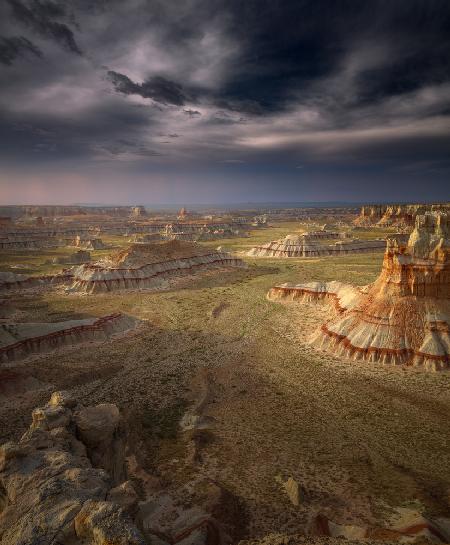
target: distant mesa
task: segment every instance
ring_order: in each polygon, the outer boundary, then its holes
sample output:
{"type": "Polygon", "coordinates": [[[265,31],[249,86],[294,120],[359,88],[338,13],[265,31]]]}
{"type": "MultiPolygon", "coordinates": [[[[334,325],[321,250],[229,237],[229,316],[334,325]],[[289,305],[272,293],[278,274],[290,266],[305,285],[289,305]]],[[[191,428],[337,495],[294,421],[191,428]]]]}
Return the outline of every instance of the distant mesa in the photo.
{"type": "Polygon", "coordinates": [[[65,278],[68,285],[67,291],[72,292],[94,293],[125,289],[159,288],[165,285],[170,278],[177,276],[186,276],[213,269],[220,269],[234,267],[246,267],[244,262],[228,253],[210,249],[191,243],[174,240],[160,243],[134,244],[96,263],[81,265],[70,270],[66,270],[61,273],[65,278]]]}
{"type": "Polygon", "coordinates": [[[161,237],[166,240],[179,240],[195,242],[200,241],[214,240],[224,238],[243,237],[248,236],[247,232],[241,230],[241,229],[230,224],[207,224],[201,225],[200,224],[167,224],[164,230],[161,234],[161,237]]]}
{"type": "Polygon", "coordinates": [[[366,227],[374,226],[381,227],[388,227],[393,226],[398,227],[413,228],[415,223],[415,219],[418,215],[422,215],[428,212],[437,212],[450,213],[450,203],[442,203],[440,204],[410,204],[388,205],[370,205],[362,207],[359,215],[354,222],[355,226],[366,227]]]}
{"type": "Polygon", "coordinates": [[[147,216],[147,213],[144,206],[136,206],[131,208],[131,217],[135,218],[139,218],[147,216]]]}
{"type": "Polygon", "coordinates": [[[312,257],[333,256],[380,251],[385,249],[386,244],[385,240],[348,240],[346,233],[321,231],[301,234],[294,234],[288,235],[283,239],[275,241],[259,246],[253,248],[247,252],[246,256],[257,257],[298,258],[312,257]],[[344,239],[333,243],[323,244],[323,240],[340,239],[344,239]]]}
{"type": "Polygon", "coordinates": [[[276,286],[269,291],[268,298],[275,301],[286,300],[310,301],[324,299],[333,303],[339,315],[323,325],[311,340],[315,346],[351,359],[398,365],[421,366],[429,370],[442,370],[450,367],[450,347],[449,326],[450,304],[450,243],[449,239],[450,215],[437,212],[430,212],[416,217],[414,229],[406,243],[404,237],[393,237],[388,239],[381,274],[373,284],[362,288],[358,288],[337,282],[316,282],[304,284],[283,284],[276,286]]]}

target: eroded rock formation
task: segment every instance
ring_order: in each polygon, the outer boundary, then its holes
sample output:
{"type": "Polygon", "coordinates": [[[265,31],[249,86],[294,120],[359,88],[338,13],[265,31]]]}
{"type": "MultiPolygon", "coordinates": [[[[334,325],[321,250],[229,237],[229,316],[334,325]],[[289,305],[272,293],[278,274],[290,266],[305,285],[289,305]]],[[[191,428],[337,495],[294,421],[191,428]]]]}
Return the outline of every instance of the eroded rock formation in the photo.
{"type": "Polygon", "coordinates": [[[31,426],[18,443],[6,443],[0,449],[0,542],[10,545],[50,544],[69,545],[145,545],[146,541],[133,520],[131,515],[137,503],[137,495],[127,478],[125,462],[126,430],[121,415],[115,405],[105,404],[87,408],[80,405],[66,393],[55,392],[46,407],[35,409],[31,426]]]}
{"type": "Polygon", "coordinates": [[[316,233],[306,233],[302,235],[287,235],[284,239],[270,242],[270,243],[255,247],[248,251],[246,255],[256,257],[309,257],[332,256],[379,251],[384,250],[386,243],[384,240],[341,240],[331,244],[321,244],[320,241],[329,238],[337,238],[338,233],[331,233],[332,237],[327,237],[328,233],[320,232],[316,233]]]}
{"type": "Polygon", "coordinates": [[[271,300],[290,299],[332,299],[338,310],[338,317],[322,325],[312,341],[318,347],[349,358],[391,364],[401,364],[421,366],[431,370],[447,369],[450,364],[449,318],[450,314],[450,242],[449,238],[450,218],[447,214],[429,213],[416,217],[415,228],[406,244],[399,238],[389,238],[380,276],[373,284],[360,289],[335,282],[302,284],[298,285],[284,284],[271,289],[268,295],[271,300]]]}
{"type": "Polygon", "coordinates": [[[65,346],[70,346],[84,342],[106,339],[112,335],[130,330],[137,326],[138,320],[130,316],[119,313],[99,318],[92,318],[81,320],[73,320],[64,322],[44,323],[0,323],[0,362],[20,360],[30,355],[44,353],[65,346]]]}
{"type": "Polygon", "coordinates": [[[177,241],[149,244],[135,244],[113,255],[109,258],[92,264],[82,265],[64,273],[71,276],[69,291],[92,293],[122,289],[130,289],[153,288],[161,286],[162,282],[175,275],[185,275],[208,269],[234,267],[245,267],[244,262],[225,252],[220,252],[201,247],[195,244],[177,241]]]}

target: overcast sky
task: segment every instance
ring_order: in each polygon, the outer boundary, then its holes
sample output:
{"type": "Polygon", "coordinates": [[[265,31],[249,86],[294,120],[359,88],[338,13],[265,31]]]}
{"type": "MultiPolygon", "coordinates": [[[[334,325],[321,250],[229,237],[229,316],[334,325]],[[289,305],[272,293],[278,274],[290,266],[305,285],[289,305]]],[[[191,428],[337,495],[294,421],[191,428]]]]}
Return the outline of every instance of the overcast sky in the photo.
{"type": "Polygon", "coordinates": [[[442,0],[74,0],[70,2],[38,0],[4,0],[0,5],[0,201],[4,203],[182,203],[264,201],[410,201],[450,199],[450,1],[442,0]]]}

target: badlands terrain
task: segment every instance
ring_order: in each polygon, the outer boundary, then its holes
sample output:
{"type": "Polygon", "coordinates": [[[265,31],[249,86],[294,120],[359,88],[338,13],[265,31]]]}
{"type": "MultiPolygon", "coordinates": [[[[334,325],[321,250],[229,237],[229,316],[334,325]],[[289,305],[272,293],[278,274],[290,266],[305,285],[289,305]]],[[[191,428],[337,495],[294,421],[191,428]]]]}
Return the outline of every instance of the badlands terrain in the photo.
{"type": "MultiPolygon", "coordinates": [[[[398,542],[450,542],[450,379],[447,350],[440,365],[409,365],[407,360],[384,362],[355,358],[351,350],[337,350],[313,341],[325,323],[339,323],[341,311],[323,297],[285,298],[266,296],[275,286],[352,285],[352,291],[386,279],[385,238],[399,240],[394,253],[414,255],[409,238],[415,227],[431,221],[433,233],[437,232],[435,221],[417,219],[432,208],[414,205],[402,207],[365,207],[359,215],[353,210],[258,210],[240,214],[208,212],[208,219],[175,212],[153,218],[143,207],[89,210],[64,207],[2,210],[0,265],[0,461],[0,542],[6,544],[159,544],[250,544],[398,542]],[[89,251],[89,262],[74,263],[75,252],[89,251]],[[336,245],[348,244],[347,251],[330,251],[336,245]]],[[[441,291],[432,294],[448,309],[448,271],[441,291]]],[[[444,245],[416,258],[442,260],[447,249],[444,245]]],[[[448,325],[448,315],[439,318],[441,334],[448,325]]],[[[447,205],[438,205],[432,211],[447,213],[447,205]]],[[[423,319],[420,340],[426,337],[423,319]]],[[[407,305],[415,305],[414,291],[407,305]]]]}

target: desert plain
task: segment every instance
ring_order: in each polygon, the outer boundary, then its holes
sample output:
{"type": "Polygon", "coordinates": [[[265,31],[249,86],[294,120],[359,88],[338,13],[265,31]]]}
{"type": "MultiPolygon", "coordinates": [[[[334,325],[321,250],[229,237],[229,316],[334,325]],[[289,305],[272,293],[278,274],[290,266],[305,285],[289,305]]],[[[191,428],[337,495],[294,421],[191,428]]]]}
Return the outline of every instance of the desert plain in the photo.
{"type": "MultiPolygon", "coordinates": [[[[128,426],[129,455],[145,474],[148,490],[157,498],[166,497],[187,508],[207,502],[211,482],[223,492],[213,516],[225,527],[230,544],[281,535],[306,536],[318,515],[338,524],[382,529],[400,508],[416,510],[428,519],[447,516],[450,509],[450,374],[446,371],[433,373],[414,367],[355,361],[318,350],[308,342],[319,326],[337,311],[326,302],[272,302],[265,297],[272,286],[285,282],[340,281],[363,287],[377,279],[383,262],[383,251],[350,255],[303,258],[256,258],[245,255],[252,247],[295,233],[311,232],[317,227],[308,221],[274,220],[262,228],[249,229],[247,236],[197,242],[200,246],[214,250],[218,246],[245,261],[246,267],[188,274],[153,289],[132,289],[90,294],[68,293],[60,284],[48,289],[12,291],[2,295],[2,319],[18,323],[78,320],[122,313],[137,319],[137,327],[105,339],[87,341],[0,365],[0,443],[19,440],[28,427],[33,409],[46,403],[53,391],[67,391],[83,405],[117,404],[128,426]],[[285,482],[295,480],[296,497],[286,493],[285,482]],[[189,414],[205,424],[189,427],[189,414]]],[[[0,270],[35,276],[53,274],[62,268],[51,261],[68,253],[67,247],[32,250],[1,250],[0,270]]],[[[367,227],[358,229],[358,239],[373,240],[398,232],[395,227],[367,227]]],[[[129,246],[129,236],[102,235],[102,241],[116,251],[129,246]]],[[[112,249],[91,251],[93,261],[109,254],[112,249]]]]}

